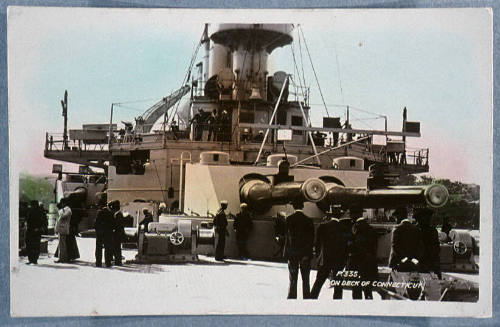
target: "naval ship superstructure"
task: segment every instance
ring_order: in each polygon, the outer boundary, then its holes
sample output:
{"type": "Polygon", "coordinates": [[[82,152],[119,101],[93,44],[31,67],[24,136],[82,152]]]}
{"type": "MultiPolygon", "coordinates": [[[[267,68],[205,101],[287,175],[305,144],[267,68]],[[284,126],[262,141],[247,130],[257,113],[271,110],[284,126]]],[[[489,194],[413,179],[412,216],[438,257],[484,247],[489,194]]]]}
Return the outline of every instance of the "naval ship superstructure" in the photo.
{"type": "MultiPolygon", "coordinates": [[[[319,222],[331,205],[340,205],[347,209],[354,205],[367,208],[393,208],[415,202],[429,202],[428,190],[424,198],[424,190],[401,191],[390,185],[409,174],[428,172],[428,149],[407,151],[406,138],[420,136],[419,123],[407,121],[404,109],[402,131],[353,129],[348,119],[342,123],[339,117],[324,117],[322,127],[312,127],[308,90],[292,73],[281,71],[271,72],[268,60],[276,48],[288,46],[293,42],[294,24],[221,24],[212,26],[206,25],[198,48],[205,49],[203,59],[195,65],[193,60],[188,76],[180,88],[154,105],[121,130],[113,119],[112,105],[109,124],[89,124],[78,130],[67,130],[66,121],[62,138],[47,134],[44,157],[105,169],[107,174],[107,200],[119,200],[125,208],[130,204],[135,226],[142,217],[139,209],[145,202],[157,204],[152,208],[157,213],[159,203],[164,202],[171,213],[182,214],[198,225],[216,212],[222,199],[228,201],[228,211],[234,214],[240,211],[240,203],[247,202],[254,214],[254,232],[249,241],[252,245],[249,253],[255,257],[270,258],[276,253],[272,225],[277,212],[291,213],[289,202],[299,196],[305,203],[304,212],[319,222]],[[394,188],[386,192],[400,192],[393,198],[376,197],[369,200],[355,188],[370,189],[390,186],[394,188]],[[350,195],[358,193],[358,200],[327,201],[344,197],[331,195],[338,187],[349,188],[350,195]],[[179,100],[189,94],[189,108],[180,110],[179,100]],[[386,136],[386,144],[373,144],[373,135],[386,136]],[[414,199],[404,197],[413,191],[414,199]],[[378,167],[369,173],[369,167],[378,167]],[[155,123],[162,122],[156,130],[155,123]]],[[[228,254],[235,255],[237,247],[229,245],[228,254]]],[[[389,256],[387,248],[381,256],[389,256]]]]}

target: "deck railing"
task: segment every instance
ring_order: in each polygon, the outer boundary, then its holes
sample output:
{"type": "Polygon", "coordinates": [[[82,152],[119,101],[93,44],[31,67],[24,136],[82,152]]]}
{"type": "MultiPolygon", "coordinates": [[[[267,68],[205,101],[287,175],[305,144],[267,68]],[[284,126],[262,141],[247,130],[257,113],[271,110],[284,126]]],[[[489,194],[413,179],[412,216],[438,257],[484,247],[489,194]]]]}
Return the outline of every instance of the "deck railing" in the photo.
{"type": "Polygon", "coordinates": [[[50,133],[46,132],[45,150],[48,151],[104,151],[108,151],[108,144],[107,140],[102,140],[106,143],[98,143],[94,142],[90,143],[79,140],[64,140],[63,133],[50,133]]]}

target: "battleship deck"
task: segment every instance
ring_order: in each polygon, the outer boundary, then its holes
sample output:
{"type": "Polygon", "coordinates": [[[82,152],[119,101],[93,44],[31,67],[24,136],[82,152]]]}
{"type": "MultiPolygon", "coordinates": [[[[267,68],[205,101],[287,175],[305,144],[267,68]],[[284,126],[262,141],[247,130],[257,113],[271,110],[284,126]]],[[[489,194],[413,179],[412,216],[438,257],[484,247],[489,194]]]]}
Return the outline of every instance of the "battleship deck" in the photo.
{"type": "MultiPolygon", "coordinates": [[[[54,239],[50,240],[48,245],[49,255],[41,255],[38,265],[26,265],[27,259],[22,257],[12,266],[11,283],[12,297],[11,307],[13,316],[114,315],[141,315],[207,313],[233,313],[244,312],[249,301],[255,303],[252,313],[261,314],[278,312],[306,305],[309,314],[325,313],[325,308],[330,308],[332,314],[336,314],[335,307],[332,303],[332,290],[326,282],[317,301],[287,301],[288,271],[286,263],[258,261],[227,260],[223,263],[215,261],[212,257],[199,256],[199,262],[195,263],[161,265],[157,264],[127,264],[121,267],[101,268],[94,268],[94,257],[95,241],[91,238],[77,238],[81,258],[72,264],[54,263],[53,254],[58,242],[54,239]],[[212,303],[219,309],[212,312],[206,303],[212,303]],[[273,308],[265,304],[273,303],[273,308]]],[[[353,302],[350,290],[345,290],[342,305],[348,305],[353,302]]],[[[123,254],[128,261],[134,258],[136,250],[123,249],[123,254]]],[[[381,302],[381,296],[374,291],[374,302],[381,302]]],[[[314,281],[316,271],[311,271],[310,281],[314,281]]],[[[298,293],[300,299],[301,287],[299,281],[298,293]]],[[[384,274],[384,267],[380,272],[384,274]]]]}
{"type": "MultiPolygon", "coordinates": [[[[81,258],[72,264],[55,263],[53,255],[42,255],[37,265],[26,265],[27,258],[20,258],[17,264],[12,268],[11,283],[13,315],[31,316],[94,315],[154,315],[161,313],[180,314],[199,311],[203,313],[203,308],[195,308],[203,303],[216,302],[221,309],[220,313],[243,312],[250,301],[266,303],[270,301],[287,308],[288,272],[286,263],[254,261],[227,260],[223,263],[217,262],[212,257],[200,256],[200,261],[196,263],[162,265],[158,264],[127,264],[121,267],[103,268],[94,268],[94,259],[95,240],[91,238],[77,238],[81,258]],[[186,307],[186,303],[191,303],[193,307],[186,307]],[[227,302],[232,302],[227,306],[223,305],[227,302]]],[[[319,301],[314,301],[319,306],[331,306],[332,291],[325,282],[319,301]]],[[[123,254],[127,260],[133,259],[137,251],[124,249],[123,254]]],[[[54,253],[57,245],[57,240],[50,240],[49,245],[49,253],[54,253]]],[[[255,308],[261,309],[261,314],[275,309],[256,304],[255,308]]],[[[350,291],[345,291],[344,301],[352,301],[350,291]]],[[[314,281],[316,271],[311,271],[311,281],[314,281]]],[[[373,294],[377,301],[381,299],[378,294],[373,294]]],[[[302,294],[301,287],[299,282],[298,295],[302,294]]]]}

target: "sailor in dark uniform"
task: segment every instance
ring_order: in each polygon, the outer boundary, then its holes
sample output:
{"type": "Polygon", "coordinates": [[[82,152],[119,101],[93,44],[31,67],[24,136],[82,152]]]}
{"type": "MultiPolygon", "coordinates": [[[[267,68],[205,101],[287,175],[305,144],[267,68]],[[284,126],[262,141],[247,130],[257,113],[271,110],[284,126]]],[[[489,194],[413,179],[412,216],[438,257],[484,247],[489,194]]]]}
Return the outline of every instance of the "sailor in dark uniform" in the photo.
{"type": "Polygon", "coordinates": [[[227,208],[228,202],[224,200],[220,202],[220,208],[213,219],[213,223],[215,227],[215,230],[218,236],[218,239],[215,252],[215,260],[219,261],[223,261],[224,257],[224,252],[226,236],[230,236],[227,230],[228,223],[225,211],[227,208]]]}
{"type": "Polygon", "coordinates": [[[302,279],[303,299],[310,299],[310,285],[309,278],[311,266],[312,253],[314,240],[314,226],[312,220],[302,212],[303,204],[301,201],[294,201],[292,205],[295,210],[294,213],[287,217],[286,222],[285,256],[288,260],[289,278],[289,283],[288,299],[297,299],[297,283],[299,268],[302,279]]]}
{"type": "Polygon", "coordinates": [[[249,233],[252,228],[252,223],[253,225],[251,214],[246,203],[241,203],[240,207],[242,211],[236,215],[234,221],[233,227],[236,234],[236,242],[238,247],[239,255],[240,259],[248,259],[249,257],[247,246],[247,242],[249,233]]]}
{"type": "MultiPolygon", "coordinates": [[[[311,292],[311,298],[317,299],[324,283],[332,271],[335,278],[337,272],[343,270],[345,264],[347,248],[346,240],[344,238],[343,228],[340,224],[338,217],[340,216],[340,212],[338,210],[335,212],[328,212],[327,215],[323,221],[318,227],[316,235],[315,249],[318,256],[318,271],[311,292]]],[[[335,285],[336,290],[337,296],[339,291],[335,285]]]]}
{"type": "Polygon", "coordinates": [[[113,240],[114,220],[113,213],[109,205],[107,206],[102,206],[105,200],[105,196],[101,198],[99,203],[102,207],[98,211],[94,227],[96,232],[96,248],[95,253],[96,263],[96,267],[102,267],[102,252],[104,247],[104,251],[105,261],[106,267],[112,267],[113,251],[113,240]]]}
{"type": "Polygon", "coordinates": [[[28,264],[37,264],[38,259],[40,254],[40,249],[41,237],[42,233],[46,230],[45,214],[42,208],[40,208],[38,201],[31,201],[31,206],[28,212],[26,222],[27,222],[26,239],[26,247],[29,261],[28,264]]]}
{"type": "Polygon", "coordinates": [[[451,241],[450,234],[450,232],[452,229],[453,228],[446,217],[444,217],[443,220],[441,230],[445,235],[445,239],[444,242],[448,242],[451,241]]]}
{"type": "MultiPolygon", "coordinates": [[[[339,224],[341,228],[341,238],[345,245],[345,251],[343,257],[339,257],[339,263],[335,270],[337,269],[336,280],[343,280],[344,278],[343,276],[339,276],[338,273],[349,267],[349,255],[351,251],[353,244],[352,226],[352,222],[351,218],[347,217],[339,218],[339,224]]],[[[343,286],[335,286],[334,289],[333,299],[337,300],[342,299],[343,295],[343,286]]]]}
{"type": "Polygon", "coordinates": [[[220,121],[220,133],[221,139],[218,140],[220,141],[230,141],[231,139],[231,127],[230,116],[226,110],[223,110],[221,114],[220,121]]]}
{"type": "Polygon", "coordinates": [[[121,247],[122,241],[125,235],[124,227],[125,223],[125,220],[121,211],[120,210],[120,201],[116,200],[112,202],[111,209],[113,211],[114,221],[113,244],[114,261],[115,265],[120,266],[122,265],[122,254],[121,247]]]}
{"type": "MultiPolygon", "coordinates": [[[[142,210],[144,217],[139,224],[139,233],[143,233],[144,234],[148,232],[149,224],[153,222],[153,217],[148,208],[143,208],[142,210]]],[[[147,254],[148,246],[148,238],[144,237],[143,236],[142,250],[142,254],[147,254]]],[[[140,249],[139,244],[139,242],[138,244],[138,249],[140,249]]],[[[138,243],[139,241],[141,236],[138,238],[138,243]]]]}
{"type": "Polygon", "coordinates": [[[420,229],[401,215],[398,219],[399,223],[394,229],[392,233],[392,241],[391,252],[389,262],[389,266],[394,269],[401,271],[413,271],[419,263],[421,258],[423,246],[420,229]]]}
{"type": "Polygon", "coordinates": [[[219,129],[219,116],[216,109],[215,108],[207,119],[206,122],[208,125],[208,141],[212,141],[212,135],[214,141],[218,141],[220,140],[219,129]]]}
{"type": "Polygon", "coordinates": [[[282,211],[278,212],[274,221],[274,239],[278,247],[277,251],[274,255],[274,257],[278,257],[281,261],[283,259],[284,255],[284,251],[286,231],[286,213],[282,211]]]}
{"type": "Polygon", "coordinates": [[[144,208],[142,209],[144,217],[139,224],[139,226],[144,226],[144,229],[143,229],[145,233],[149,231],[148,230],[149,223],[153,222],[153,217],[152,215],[147,208],[144,208]]]}
{"type": "Polygon", "coordinates": [[[205,113],[204,113],[203,109],[199,109],[199,112],[191,119],[190,124],[194,125],[194,140],[196,141],[200,141],[202,137],[203,127],[204,117],[205,113]]]}
{"type": "Polygon", "coordinates": [[[436,229],[429,224],[433,213],[432,209],[424,208],[420,208],[415,211],[414,216],[417,222],[417,226],[420,231],[423,243],[423,253],[420,265],[421,272],[427,272],[432,271],[437,274],[441,280],[440,257],[439,258],[440,247],[438,233],[436,229]]]}
{"type": "Polygon", "coordinates": [[[363,291],[365,299],[373,299],[372,292],[372,282],[377,280],[378,273],[378,269],[376,253],[377,249],[377,235],[373,227],[368,224],[366,218],[362,217],[361,211],[351,211],[351,218],[357,218],[352,228],[353,236],[353,242],[350,257],[350,265],[349,270],[358,272],[359,276],[362,281],[370,281],[370,284],[365,287],[354,287],[353,292],[353,299],[362,299],[362,291],[363,291]]]}

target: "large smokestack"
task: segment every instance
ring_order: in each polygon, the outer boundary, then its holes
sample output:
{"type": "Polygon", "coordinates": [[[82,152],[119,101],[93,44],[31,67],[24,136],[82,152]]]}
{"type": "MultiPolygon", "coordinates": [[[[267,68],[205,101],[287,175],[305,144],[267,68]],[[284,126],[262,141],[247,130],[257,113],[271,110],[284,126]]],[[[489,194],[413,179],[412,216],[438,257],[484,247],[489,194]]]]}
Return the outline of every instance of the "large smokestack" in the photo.
{"type": "Polygon", "coordinates": [[[284,46],[290,44],[293,39],[291,35],[293,27],[291,24],[218,24],[210,37],[214,44],[212,51],[212,68],[210,72],[211,77],[219,73],[222,69],[231,67],[236,79],[235,87],[233,95],[233,99],[242,100],[248,100],[251,95],[266,94],[266,81],[268,73],[268,57],[275,48],[284,46]]]}

